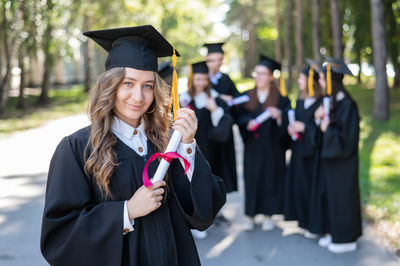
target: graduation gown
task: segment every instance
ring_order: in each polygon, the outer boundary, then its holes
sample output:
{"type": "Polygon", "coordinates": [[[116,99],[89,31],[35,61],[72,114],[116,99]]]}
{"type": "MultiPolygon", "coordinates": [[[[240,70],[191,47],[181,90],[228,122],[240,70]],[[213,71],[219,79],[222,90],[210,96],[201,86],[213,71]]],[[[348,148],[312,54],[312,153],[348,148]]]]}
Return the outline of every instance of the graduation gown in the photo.
{"type": "Polygon", "coordinates": [[[197,108],[193,99],[189,102],[189,107],[194,110],[198,121],[198,128],[195,136],[197,143],[210,165],[213,173],[224,180],[225,187],[227,192],[231,192],[237,188],[236,168],[236,164],[231,162],[236,160],[234,154],[226,153],[226,144],[229,139],[232,138],[232,129],[233,119],[230,113],[227,105],[224,100],[217,97],[215,99],[217,105],[224,109],[224,114],[216,127],[213,126],[211,118],[211,112],[206,108],[197,108]]]}
{"type": "Polygon", "coordinates": [[[260,102],[254,112],[250,111],[242,104],[238,121],[245,147],[244,158],[245,203],[245,214],[252,217],[258,214],[270,215],[283,213],[284,180],[286,171],[285,160],[285,154],[289,141],[289,137],[287,131],[288,119],[284,114],[290,109],[290,102],[288,98],[279,96],[278,108],[282,110],[282,125],[278,126],[276,120],[271,118],[266,121],[259,127],[255,133],[248,131],[247,126],[248,122],[256,117],[263,112],[263,106],[260,102]]]}
{"type": "Polygon", "coordinates": [[[215,83],[212,84],[214,89],[219,93],[222,94],[230,95],[235,98],[236,97],[240,96],[240,94],[237,89],[234,83],[228,75],[224,73],[221,73],[222,75],[220,79],[218,79],[218,83],[214,84],[215,83]]]}
{"type": "MultiPolygon", "coordinates": [[[[194,174],[190,183],[178,159],[173,161],[169,170],[168,189],[166,199],[160,208],[145,216],[135,219],[134,231],[123,235],[123,217],[124,201],[130,199],[136,190],[142,186],[142,174],[146,161],[155,151],[153,144],[148,142],[148,155],[142,157],[118,139],[114,149],[118,163],[110,180],[110,188],[113,196],[112,200],[104,198],[97,187],[84,171],[84,151],[89,135],[89,128],[84,128],[69,136],[64,138],[58,146],[51,161],[47,184],[41,236],[41,251],[46,260],[52,265],[96,266],[133,265],[200,265],[199,257],[189,228],[204,230],[213,223],[213,219],[225,202],[225,194],[222,180],[213,175],[208,164],[199,150],[196,150],[194,174]]],[[[158,163],[154,161],[149,168],[149,176],[153,176],[158,163]]]]}
{"type": "MultiPolygon", "coordinates": [[[[233,192],[238,190],[237,182],[236,161],[236,155],[234,141],[233,132],[232,127],[228,139],[221,144],[217,152],[219,157],[223,157],[226,162],[222,167],[224,167],[223,172],[229,173],[229,180],[224,180],[225,185],[227,193],[233,192]]],[[[213,89],[222,94],[230,95],[235,98],[241,95],[238,91],[234,83],[228,75],[224,73],[221,73],[222,75],[217,84],[213,84],[213,89]]],[[[235,109],[230,108],[226,110],[229,112],[233,118],[235,123],[236,118],[235,109]]]]}
{"type": "Polygon", "coordinates": [[[335,114],[322,139],[321,162],[322,179],[324,177],[328,217],[329,232],[332,236],[333,243],[347,243],[356,241],[358,237],[362,235],[362,224],[360,202],[358,174],[358,158],[359,126],[359,116],[357,108],[353,101],[347,97],[337,103],[335,114]]]}
{"type": "Polygon", "coordinates": [[[305,125],[305,131],[300,134],[300,139],[291,142],[291,158],[286,177],[285,188],[284,210],[285,220],[297,220],[301,228],[308,228],[309,222],[310,195],[312,179],[319,153],[318,151],[320,147],[316,136],[315,135],[318,128],[314,121],[314,111],[320,106],[321,102],[320,100],[316,100],[313,104],[306,109],[304,107],[304,100],[298,99],[296,105],[295,115],[297,121],[302,121],[305,125]]]}

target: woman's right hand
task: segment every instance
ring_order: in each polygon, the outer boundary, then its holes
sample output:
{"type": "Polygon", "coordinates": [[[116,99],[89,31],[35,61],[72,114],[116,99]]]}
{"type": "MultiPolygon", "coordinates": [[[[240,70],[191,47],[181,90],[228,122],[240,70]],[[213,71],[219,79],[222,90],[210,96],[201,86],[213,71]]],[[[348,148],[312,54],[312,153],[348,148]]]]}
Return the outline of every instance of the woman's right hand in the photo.
{"type": "Polygon", "coordinates": [[[161,202],[163,198],[164,190],[163,186],[167,186],[165,181],[157,181],[152,186],[147,188],[143,186],[138,189],[131,198],[131,199],[127,201],[127,205],[129,217],[130,220],[145,216],[150,213],[154,211],[160,207],[162,203],[161,202]]]}
{"type": "Polygon", "coordinates": [[[253,119],[254,120],[250,120],[247,125],[247,130],[251,130],[253,127],[257,126],[257,122],[253,119]]]}

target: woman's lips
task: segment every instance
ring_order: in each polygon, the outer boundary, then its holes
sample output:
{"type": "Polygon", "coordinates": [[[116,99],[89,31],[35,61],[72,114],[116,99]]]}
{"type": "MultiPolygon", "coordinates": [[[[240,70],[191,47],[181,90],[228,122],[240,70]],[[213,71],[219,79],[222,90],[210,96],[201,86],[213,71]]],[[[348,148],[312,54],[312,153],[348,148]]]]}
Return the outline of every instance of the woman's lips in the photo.
{"type": "Polygon", "coordinates": [[[143,106],[134,105],[127,103],[127,107],[128,105],[129,109],[134,110],[136,111],[141,109],[142,107],[143,106]]]}

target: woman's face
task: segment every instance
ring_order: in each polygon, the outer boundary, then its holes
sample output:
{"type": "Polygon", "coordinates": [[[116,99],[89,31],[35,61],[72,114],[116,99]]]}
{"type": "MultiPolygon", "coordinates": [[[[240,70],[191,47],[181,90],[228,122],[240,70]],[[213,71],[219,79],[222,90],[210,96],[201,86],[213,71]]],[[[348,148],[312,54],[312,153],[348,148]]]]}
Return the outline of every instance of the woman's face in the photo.
{"type": "Polygon", "coordinates": [[[308,78],[305,74],[301,73],[300,74],[297,81],[298,81],[298,83],[300,91],[305,91],[307,88],[308,78]]]}
{"type": "Polygon", "coordinates": [[[209,79],[208,74],[198,73],[194,73],[193,76],[193,85],[195,89],[196,94],[204,91],[209,84],[209,79]]]}
{"type": "Polygon", "coordinates": [[[322,88],[326,88],[326,84],[325,73],[321,71],[319,74],[319,79],[318,81],[319,83],[322,88]]]}
{"type": "Polygon", "coordinates": [[[262,65],[257,65],[254,72],[255,74],[255,79],[256,87],[259,88],[263,88],[267,87],[270,82],[273,78],[272,72],[266,67],[262,65]]]}
{"type": "Polygon", "coordinates": [[[134,127],[139,127],[140,119],[145,112],[146,112],[153,101],[154,97],[155,75],[153,71],[144,71],[126,67],[125,70],[125,76],[122,82],[117,89],[117,92],[115,102],[114,111],[117,117],[123,121],[134,127]]]}

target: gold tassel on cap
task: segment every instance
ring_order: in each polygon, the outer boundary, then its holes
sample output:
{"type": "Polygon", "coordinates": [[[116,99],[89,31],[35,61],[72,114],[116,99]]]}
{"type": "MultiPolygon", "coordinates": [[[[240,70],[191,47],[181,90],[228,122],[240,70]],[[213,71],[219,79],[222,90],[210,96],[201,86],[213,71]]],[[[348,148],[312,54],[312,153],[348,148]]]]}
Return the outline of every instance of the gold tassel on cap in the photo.
{"type": "Polygon", "coordinates": [[[191,89],[192,88],[193,78],[193,69],[192,64],[189,64],[189,70],[188,85],[188,89],[191,89]]]}
{"type": "Polygon", "coordinates": [[[314,97],[314,90],[313,85],[314,81],[313,76],[314,78],[314,70],[312,66],[310,66],[308,80],[308,93],[309,97],[314,97]]]}
{"type": "Polygon", "coordinates": [[[331,71],[331,66],[328,62],[327,69],[327,74],[326,78],[327,84],[327,88],[326,92],[328,96],[330,96],[332,92],[332,79],[331,74],[332,76],[331,71]]]}
{"type": "Polygon", "coordinates": [[[284,97],[288,96],[287,95],[285,84],[285,77],[284,79],[283,71],[281,71],[280,80],[280,91],[282,96],[284,97]]]}
{"type": "Polygon", "coordinates": [[[173,69],[172,85],[171,98],[171,103],[173,110],[173,118],[175,121],[176,117],[176,112],[180,107],[179,103],[178,84],[177,71],[176,73],[177,57],[175,51],[175,49],[173,49],[172,61],[173,69]]]}

